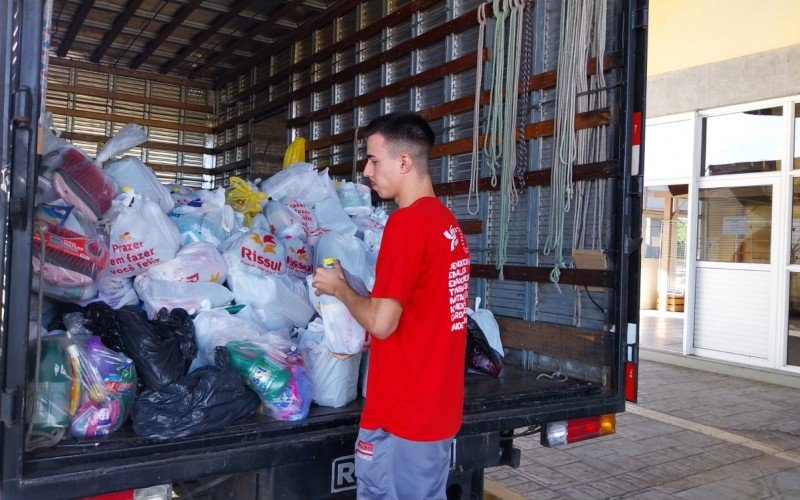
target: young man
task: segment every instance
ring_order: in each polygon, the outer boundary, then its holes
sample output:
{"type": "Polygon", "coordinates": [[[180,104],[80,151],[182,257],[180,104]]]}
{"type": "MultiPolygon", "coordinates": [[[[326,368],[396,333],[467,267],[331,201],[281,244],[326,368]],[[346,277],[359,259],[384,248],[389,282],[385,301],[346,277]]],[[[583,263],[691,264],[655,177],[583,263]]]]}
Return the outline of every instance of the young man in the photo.
{"type": "Polygon", "coordinates": [[[374,119],[363,132],[367,142],[367,163],[363,172],[382,199],[394,199],[399,208],[388,219],[377,261],[375,286],[370,297],[359,296],[347,284],[338,262],[330,269],[318,268],[313,278],[318,293],[334,295],[345,304],[353,316],[372,336],[368,376],[368,391],[355,451],[359,498],[384,498],[415,499],[444,498],[449,468],[450,443],[460,428],[463,408],[466,314],[470,261],[467,243],[453,214],[435,196],[428,168],[428,159],[435,135],[426,121],[414,113],[394,113],[374,119]]]}

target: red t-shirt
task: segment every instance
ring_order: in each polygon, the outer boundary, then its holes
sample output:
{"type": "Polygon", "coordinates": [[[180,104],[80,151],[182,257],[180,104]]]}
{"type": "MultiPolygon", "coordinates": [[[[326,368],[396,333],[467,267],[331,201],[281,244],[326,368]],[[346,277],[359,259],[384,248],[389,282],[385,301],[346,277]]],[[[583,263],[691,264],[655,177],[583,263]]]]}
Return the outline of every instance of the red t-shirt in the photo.
{"type": "Polygon", "coordinates": [[[408,207],[399,209],[390,216],[384,231],[376,268],[376,281],[371,297],[392,298],[401,302],[403,311],[396,330],[385,340],[373,338],[370,353],[366,402],[361,419],[361,427],[370,430],[381,428],[401,438],[417,441],[436,441],[454,436],[461,426],[463,407],[466,330],[466,313],[470,268],[470,259],[467,243],[454,215],[436,197],[423,197],[408,207]]]}

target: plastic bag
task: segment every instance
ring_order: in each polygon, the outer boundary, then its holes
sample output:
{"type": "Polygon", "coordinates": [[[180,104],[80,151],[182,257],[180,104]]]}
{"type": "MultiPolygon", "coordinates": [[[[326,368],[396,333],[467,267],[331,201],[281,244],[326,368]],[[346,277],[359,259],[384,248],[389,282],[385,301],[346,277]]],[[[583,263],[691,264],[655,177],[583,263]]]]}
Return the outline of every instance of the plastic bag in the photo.
{"type": "Polygon", "coordinates": [[[133,431],[140,436],[153,439],[169,439],[216,430],[243,421],[251,416],[259,405],[259,398],[243,384],[241,376],[231,367],[226,349],[220,346],[215,355],[216,366],[207,366],[192,372],[160,390],[144,390],[136,401],[133,418],[133,431]]]}
{"type": "Polygon", "coordinates": [[[146,386],[151,389],[161,389],[185,375],[191,362],[197,354],[194,323],[184,309],[174,309],[169,312],[165,310],[159,311],[155,321],[149,321],[144,311],[134,306],[126,306],[115,312],[115,316],[121,333],[125,351],[134,361],[139,375],[146,386]]]}
{"type": "MultiPolygon", "coordinates": [[[[362,351],[366,338],[366,330],[353,317],[345,305],[334,296],[324,295],[316,296],[316,290],[313,286],[313,276],[308,276],[307,281],[310,300],[321,316],[324,327],[326,347],[337,354],[356,354],[362,351]]],[[[345,277],[349,285],[360,295],[370,295],[363,283],[345,270],[345,277]]]]}
{"type": "Polygon", "coordinates": [[[288,334],[296,327],[294,321],[289,317],[283,313],[274,309],[266,309],[256,308],[248,304],[238,304],[234,307],[241,307],[235,316],[253,323],[265,331],[272,332],[279,332],[288,334]]]}
{"type": "Polygon", "coordinates": [[[330,257],[339,260],[342,266],[351,274],[357,277],[371,290],[374,280],[374,267],[370,262],[364,242],[353,236],[347,236],[334,232],[327,232],[321,236],[315,248],[314,259],[315,268],[321,266],[326,258],[330,257]]]}
{"type": "Polygon", "coordinates": [[[261,212],[262,206],[267,201],[267,195],[256,188],[241,178],[231,176],[230,181],[231,186],[226,193],[226,203],[231,206],[236,211],[244,214],[245,218],[245,225],[249,226],[253,216],[261,212]]]}
{"type": "Polygon", "coordinates": [[[160,309],[170,311],[177,308],[186,310],[190,314],[194,314],[200,311],[228,305],[233,301],[234,295],[229,289],[218,283],[207,281],[192,282],[155,279],[148,275],[138,275],[134,280],[134,287],[139,297],[143,302],[149,317],[154,318],[160,309]]]}
{"type": "Polygon", "coordinates": [[[296,163],[266,179],[261,185],[261,189],[270,199],[281,201],[293,200],[311,206],[324,199],[336,195],[329,177],[327,169],[319,174],[313,165],[308,163],[296,163]]]}
{"type": "Polygon", "coordinates": [[[99,337],[93,336],[87,338],[82,346],[84,355],[81,359],[81,371],[93,374],[82,378],[83,384],[89,378],[92,384],[102,384],[104,396],[99,402],[93,395],[93,390],[83,387],[82,403],[71,418],[70,427],[70,434],[75,437],[91,437],[109,434],[119,429],[128,417],[132,409],[137,383],[136,369],[132,360],[103,346],[99,337]]]}
{"type": "Polygon", "coordinates": [[[263,349],[261,345],[245,340],[236,340],[226,344],[231,365],[243,378],[246,385],[258,395],[262,402],[266,403],[274,401],[283,395],[284,388],[291,378],[291,372],[285,369],[285,360],[277,358],[270,354],[268,349],[263,349]]]}
{"type": "Polygon", "coordinates": [[[237,235],[232,236],[222,245],[222,254],[227,264],[229,273],[238,272],[247,272],[261,275],[282,274],[286,272],[286,254],[283,242],[268,231],[260,229],[254,229],[241,232],[237,235]]]}
{"type": "Polygon", "coordinates": [[[299,279],[286,275],[255,275],[239,272],[234,272],[229,275],[228,283],[235,297],[237,304],[248,304],[255,308],[263,311],[268,315],[279,314],[289,319],[297,327],[305,326],[314,314],[314,309],[308,298],[308,294],[304,282],[299,279]]]}
{"type": "Polygon", "coordinates": [[[151,268],[143,274],[155,279],[179,282],[207,282],[224,283],[227,278],[227,266],[220,253],[213,244],[206,242],[199,242],[189,244],[181,248],[172,260],[151,268]]]}
{"type": "Polygon", "coordinates": [[[32,260],[34,272],[44,274],[46,280],[51,284],[63,287],[85,286],[92,283],[106,266],[109,253],[106,244],[91,224],[86,223],[78,227],[80,233],[62,226],[57,222],[65,223],[71,214],[67,207],[52,205],[37,208],[36,217],[36,225],[46,228],[46,232],[34,231],[33,237],[34,249],[32,260]],[[45,262],[43,267],[39,257],[42,244],[45,248],[45,262]],[[62,219],[57,218],[60,209],[64,209],[62,219]]]}
{"type": "Polygon", "coordinates": [[[264,206],[264,214],[269,223],[269,228],[271,232],[280,238],[291,238],[306,239],[306,233],[300,215],[291,208],[279,201],[271,200],[264,206]]]}
{"type": "Polygon", "coordinates": [[[109,210],[116,195],[116,186],[104,174],[101,169],[84,154],[75,148],[70,148],[65,151],[57,163],[51,177],[53,189],[69,204],[74,206],[92,221],[98,220],[109,210]]]}
{"type": "Polygon", "coordinates": [[[83,310],[82,314],[86,321],[84,326],[95,335],[99,336],[104,345],[113,351],[120,352],[126,355],[122,338],[116,318],[114,309],[108,304],[104,302],[98,301],[90,304],[83,310]]]}
{"type": "Polygon", "coordinates": [[[372,212],[372,197],[370,187],[363,184],[350,182],[344,180],[338,188],[337,192],[343,208],[346,213],[351,216],[369,216],[372,212]]]}
{"type": "Polygon", "coordinates": [[[172,260],[179,248],[180,244],[178,231],[175,225],[156,203],[133,193],[129,192],[123,194],[114,202],[115,206],[104,223],[111,225],[109,238],[111,251],[109,265],[110,272],[116,277],[131,277],[143,273],[155,265],[172,260]]]}
{"type": "Polygon", "coordinates": [[[312,322],[307,329],[298,332],[300,349],[304,356],[313,387],[313,399],[318,405],[338,408],[346,405],[356,399],[358,392],[358,381],[361,353],[356,354],[346,359],[337,358],[324,344],[325,335],[320,322],[312,322]]]}
{"type": "Polygon", "coordinates": [[[481,298],[476,296],[475,303],[475,311],[467,307],[467,313],[473,319],[484,334],[491,348],[498,353],[501,358],[505,356],[501,340],[499,326],[493,314],[489,309],[480,307],[481,303],[481,298]]]}
{"type": "Polygon", "coordinates": [[[181,245],[187,245],[194,242],[209,242],[219,249],[223,242],[229,237],[236,227],[233,208],[227,205],[217,207],[209,203],[205,203],[200,207],[192,205],[193,201],[187,204],[179,205],[168,214],[179,229],[181,245]]]}
{"type": "Polygon", "coordinates": [[[143,195],[160,205],[163,211],[167,213],[174,208],[174,202],[168,190],[158,179],[153,171],[138,158],[134,157],[127,157],[107,164],[104,169],[106,173],[110,176],[121,189],[127,186],[131,187],[135,192],[143,195]]]}
{"type": "MultiPolygon", "coordinates": [[[[84,305],[98,298],[98,290],[94,282],[86,284],[58,285],[51,282],[45,277],[43,284],[43,293],[49,297],[62,301],[84,305]]],[[[31,282],[31,290],[38,293],[40,281],[39,275],[35,274],[31,282]]],[[[79,282],[83,282],[84,278],[79,274],[74,275],[79,278],[79,282]]]]}
{"type": "Polygon", "coordinates": [[[197,335],[198,356],[196,362],[192,365],[192,369],[203,366],[212,364],[215,348],[219,346],[224,346],[231,342],[239,340],[257,341],[261,344],[279,344],[284,335],[269,332],[257,324],[230,313],[222,308],[217,310],[205,311],[198,314],[194,321],[197,335]]]}
{"type": "Polygon", "coordinates": [[[141,144],[147,140],[147,135],[143,129],[137,124],[126,124],[110,139],[98,153],[96,158],[96,162],[99,167],[111,158],[119,155],[141,144]]]}
{"type": "Polygon", "coordinates": [[[468,315],[467,320],[467,343],[466,350],[465,369],[472,369],[490,375],[494,377],[498,377],[503,367],[503,357],[491,347],[483,332],[472,317],[468,315]]]}
{"type": "Polygon", "coordinates": [[[285,238],[283,241],[286,252],[286,273],[297,278],[303,279],[314,271],[314,261],[313,257],[314,251],[314,247],[310,244],[298,238],[285,238]]]}
{"type": "Polygon", "coordinates": [[[292,142],[286,149],[283,161],[283,167],[284,169],[293,164],[296,163],[305,161],[306,145],[306,139],[302,137],[298,137],[292,141],[292,142]]]}
{"type": "Polygon", "coordinates": [[[291,378],[280,395],[271,401],[263,403],[264,411],[268,416],[281,421],[297,421],[307,418],[313,396],[313,385],[309,376],[302,356],[295,345],[287,355],[285,369],[290,372],[291,378]]]}
{"type": "Polygon", "coordinates": [[[355,224],[344,210],[338,197],[332,196],[318,202],[314,205],[313,210],[318,226],[341,234],[347,236],[352,236],[357,232],[357,228],[355,224]]]}
{"type": "Polygon", "coordinates": [[[139,303],[139,298],[135,291],[132,278],[121,278],[113,276],[109,271],[104,271],[98,277],[96,281],[98,292],[97,299],[107,304],[115,310],[127,305],[135,305],[139,303]]]}
{"type": "Polygon", "coordinates": [[[70,405],[72,382],[72,370],[70,364],[65,362],[65,354],[63,348],[63,336],[48,336],[41,339],[41,351],[39,371],[39,383],[38,394],[36,394],[34,382],[36,354],[36,347],[35,343],[29,346],[28,353],[28,396],[26,406],[27,421],[33,422],[34,430],[50,433],[68,427],[71,420],[70,405]]]}

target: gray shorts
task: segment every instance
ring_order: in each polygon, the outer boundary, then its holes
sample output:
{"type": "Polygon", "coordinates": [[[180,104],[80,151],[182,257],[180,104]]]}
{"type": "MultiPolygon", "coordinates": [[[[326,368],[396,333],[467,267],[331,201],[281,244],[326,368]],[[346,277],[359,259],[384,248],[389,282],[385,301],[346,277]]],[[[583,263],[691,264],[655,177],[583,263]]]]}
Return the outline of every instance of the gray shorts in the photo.
{"type": "Polygon", "coordinates": [[[404,500],[423,499],[444,499],[450,464],[450,448],[452,439],[430,442],[409,441],[395,436],[381,429],[372,431],[361,428],[359,432],[355,448],[355,472],[357,479],[357,497],[362,500],[373,499],[400,499],[404,500]]]}

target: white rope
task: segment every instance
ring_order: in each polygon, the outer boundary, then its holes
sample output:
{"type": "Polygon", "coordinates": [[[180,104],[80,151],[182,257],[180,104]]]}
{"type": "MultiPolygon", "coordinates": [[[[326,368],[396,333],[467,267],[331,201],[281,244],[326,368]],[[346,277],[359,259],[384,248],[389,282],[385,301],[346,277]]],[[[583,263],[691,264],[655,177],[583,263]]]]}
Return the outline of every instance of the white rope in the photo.
{"type": "Polygon", "coordinates": [[[572,170],[578,151],[578,144],[574,128],[574,122],[577,105],[578,82],[585,82],[589,43],[591,21],[589,17],[591,0],[562,1],[561,11],[562,27],[556,93],[555,133],[553,143],[553,158],[551,184],[550,217],[549,232],[543,251],[546,256],[554,251],[555,262],[550,277],[551,282],[558,283],[560,276],[560,270],[566,267],[563,256],[565,214],[570,211],[573,194],[572,170]]]}
{"type": "Polygon", "coordinates": [[[484,42],[486,18],[486,14],[485,10],[486,4],[482,3],[478,9],[477,15],[479,28],[478,27],[477,59],[474,100],[473,115],[472,153],[471,157],[470,180],[467,204],[467,210],[469,214],[474,216],[478,214],[480,209],[478,196],[479,194],[479,174],[480,170],[479,151],[480,123],[480,103],[482,88],[484,42]],[[471,208],[471,202],[474,194],[475,200],[475,207],[474,212],[471,208]]]}

